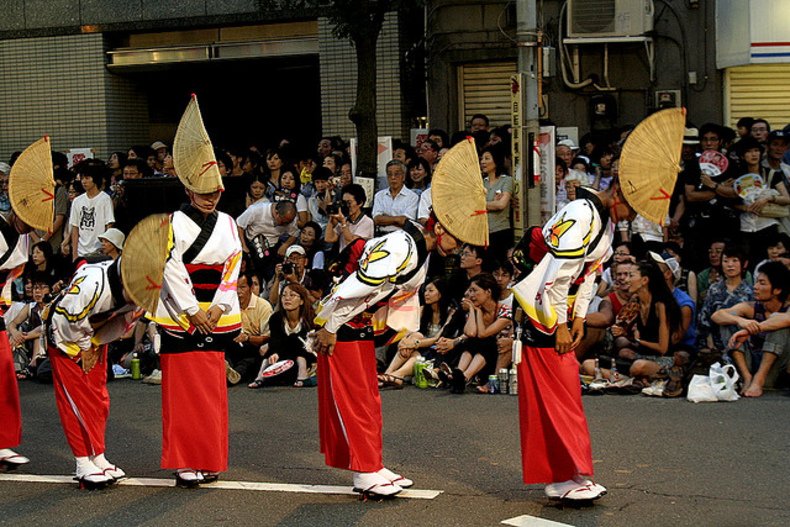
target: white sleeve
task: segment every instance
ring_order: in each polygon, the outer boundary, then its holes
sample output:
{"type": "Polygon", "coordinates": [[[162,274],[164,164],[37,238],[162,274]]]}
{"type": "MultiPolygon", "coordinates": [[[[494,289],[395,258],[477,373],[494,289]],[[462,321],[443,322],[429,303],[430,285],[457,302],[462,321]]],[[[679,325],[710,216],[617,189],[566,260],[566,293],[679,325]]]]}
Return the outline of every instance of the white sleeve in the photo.
{"type": "Polygon", "coordinates": [[[296,203],[296,208],[297,212],[308,212],[308,208],[306,198],[300,193],[297,198],[296,203]]]}
{"type": "Polygon", "coordinates": [[[419,220],[424,219],[428,219],[430,216],[430,211],[432,204],[432,195],[430,189],[426,190],[420,195],[417,218],[419,220]]]}
{"type": "Polygon", "coordinates": [[[250,205],[236,220],[237,225],[243,229],[247,229],[253,221],[257,207],[254,205],[250,205]]]}
{"type": "Polygon", "coordinates": [[[106,218],[105,224],[101,226],[106,228],[107,223],[115,223],[114,211],[113,206],[112,200],[109,195],[105,194],[106,199],[101,199],[101,205],[103,209],[102,217],[106,218]]]}
{"type": "Polygon", "coordinates": [[[557,324],[564,324],[567,322],[568,302],[568,295],[570,287],[572,283],[582,270],[584,263],[583,259],[557,259],[549,253],[544,258],[550,258],[548,275],[554,276],[554,280],[549,284],[547,284],[545,290],[546,294],[550,300],[550,304],[555,308],[557,315],[557,324]]]}
{"type": "Polygon", "coordinates": [[[77,227],[79,223],[78,210],[77,203],[78,205],[76,198],[72,203],[70,211],[69,221],[69,225],[73,227],[77,227]]]}
{"type": "Polygon", "coordinates": [[[233,246],[229,257],[225,260],[222,273],[221,281],[215,293],[212,304],[223,308],[223,312],[228,314],[234,304],[233,300],[237,299],[237,281],[240,270],[240,264],[242,257],[242,249],[235,223],[231,217],[223,215],[220,219],[225,220],[231,225],[228,228],[231,238],[230,242],[233,246]]]}
{"type": "Polygon", "coordinates": [[[417,216],[419,201],[419,196],[415,193],[412,192],[410,196],[409,195],[409,200],[407,204],[406,212],[406,216],[413,220],[417,220],[417,216]]]}
{"type": "MultiPolygon", "coordinates": [[[[193,286],[191,279],[182,259],[182,255],[178,247],[173,247],[165,266],[164,272],[163,289],[170,298],[179,313],[185,313],[190,316],[195,314],[199,309],[199,304],[193,292],[193,286]]],[[[170,228],[172,228],[172,221],[170,228]]]]}
{"type": "Polygon", "coordinates": [[[574,304],[573,313],[574,317],[585,317],[587,313],[589,305],[593,296],[595,288],[595,281],[596,273],[593,271],[588,271],[588,275],[584,279],[577,292],[574,304]]]}
{"type": "Polygon", "coordinates": [[[355,234],[361,238],[366,239],[371,239],[374,235],[374,230],[375,228],[373,220],[369,216],[364,216],[360,222],[359,229],[355,234]]]}
{"type": "Polygon", "coordinates": [[[371,214],[373,218],[384,213],[383,208],[381,204],[381,200],[376,198],[379,198],[381,192],[377,192],[374,196],[373,201],[373,205],[372,209],[371,214]]]}
{"type": "Polygon", "coordinates": [[[70,356],[75,356],[82,350],[87,350],[91,348],[91,341],[94,331],[89,321],[89,317],[93,312],[93,307],[97,304],[102,293],[103,286],[102,281],[93,273],[79,273],[68,286],[68,291],[58,303],[51,319],[57,347],[70,356]]]}

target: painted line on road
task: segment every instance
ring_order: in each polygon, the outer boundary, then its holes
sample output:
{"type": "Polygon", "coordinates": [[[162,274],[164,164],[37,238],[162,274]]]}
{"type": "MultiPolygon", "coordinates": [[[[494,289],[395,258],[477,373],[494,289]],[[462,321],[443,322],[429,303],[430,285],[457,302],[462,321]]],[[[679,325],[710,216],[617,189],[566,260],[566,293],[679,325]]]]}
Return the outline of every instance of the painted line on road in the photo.
{"type": "MultiPolygon", "coordinates": [[[[201,485],[201,489],[237,490],[273,492],[281,492],[359,496],[350,487],[341,486],[273,483],[219,480],[213,483],[201,485]]],[[[0,474],[0,481],[38,483],[67,484],[75,485],[76,483],[72,476],[47,475],[9,474],[0,474]]],[[[128,478],[118,482],[118,486],[167,487],[175,487],[174,479],[150,478],[128,478]]],[[[405,489],[396,496],[402,498],[431,500],[439,496],[444,491],[432,490],[405,489]]]]}
{"type": "Polygon", "coordinates": [[[507,525],[518,527],[573,527],[568,524],[553,521],[529,515],[523,515],[504,520],[500,523],[507,525]]]}

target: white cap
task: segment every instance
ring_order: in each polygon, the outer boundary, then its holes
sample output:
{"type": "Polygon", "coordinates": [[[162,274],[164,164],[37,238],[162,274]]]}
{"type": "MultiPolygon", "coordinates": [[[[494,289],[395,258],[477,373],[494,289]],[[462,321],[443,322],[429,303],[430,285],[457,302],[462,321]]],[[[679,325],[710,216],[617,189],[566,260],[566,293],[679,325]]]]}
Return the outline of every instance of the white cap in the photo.
{"type": "Polygon", "coordinates": [[[117,249],[122,250],[125,239],[125,235],[118,229],[114,228],[110,228],[103,233],[98,236],[99,239],[103,239],[108,241],[114,245],[117,249]]]}
{"type": "Polygon", "coordinates": [[[285,258],[291,257],[290,256],[295,253],[298,253],[304,256],[306,255],[306,251],[305,250],[301,245],[296,244],[288,247],[285,254],[285,258]]]}
{"type": "Polygon", "coordinates": [[[6,175],[8,175],[9,174],[11,169],[10,165],[4,162],[0,162],[0,172],[6,175]]]}
{"type": "Polygon", "coordinates": [[[662,256],[657,253],[652,251],[648,251],[650,258],[657,263],[666,265],[670,270],[672,272],[673,276],[676,281],[681,277],[682,270],[679,264],[675,258],[667,258],[665,260],[662,256]]]}
{"type": "Polygon", "coordinates": [[[572,139],[565,139],[560,141],[559,141],[557,146],[566,146],[570,148],[570,149],[574,151],[579,150],[579,148],[574,142],[572,139]]]}

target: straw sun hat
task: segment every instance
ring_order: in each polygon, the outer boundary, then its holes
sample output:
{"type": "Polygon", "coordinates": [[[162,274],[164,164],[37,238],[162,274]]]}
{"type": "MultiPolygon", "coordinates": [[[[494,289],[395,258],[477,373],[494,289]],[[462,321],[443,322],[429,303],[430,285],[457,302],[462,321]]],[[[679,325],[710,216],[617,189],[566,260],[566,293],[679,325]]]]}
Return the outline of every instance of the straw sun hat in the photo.
{"type": "Polygon", "coordinates": [[[454,237],[463,242],[478,246],[488,246],[488,220],[486,208],[486,192],[480,172],[479,160],[473,138],[468,137],[463,141],[459,142],[443,155],[432,177],[432,206],[439,223],[454,237]]]}
{"type": "Polygon", "coordinates": [[[172,246],[172,231],[169,214],[155,214],[147,217],[138,223],[132,230],[123,245],[124,250],[121,262],[121,275],[124,288],[127,293],[134,303],[149,312],[155,312],[158,305],[163,278],[165,264],[172,246]]]}
{"type": "Polygon", "coordinates": [[[685,129],[685,108],[672,108],[657,112],[640,122],[626,140],[620,157],[619,170],[620,187],[628,204],[643,217],[657,224],[663,224],[669,210],[670,200],[680,169],[680,159],[685,129]]]}
{"type": "Polygon", "coordinates": [[[44,136],[24,150],[19,156],[11,169],[9,176],[9,197],[12,208],[18,218],[31,227],[48,232],[52,231],[54,220],[54,210],[55,184],[53,173],[51,147],[48,135],[44,136]]]}
{"type": "Polygon", "coordinates": [[[203,123],[196,95],[192,94],[191,99],[184,113],[178,126],[173,145],[173,163],[178,177],[186,188],[198,194],[208,194],[224,189],[212,144],[203,123]]]}

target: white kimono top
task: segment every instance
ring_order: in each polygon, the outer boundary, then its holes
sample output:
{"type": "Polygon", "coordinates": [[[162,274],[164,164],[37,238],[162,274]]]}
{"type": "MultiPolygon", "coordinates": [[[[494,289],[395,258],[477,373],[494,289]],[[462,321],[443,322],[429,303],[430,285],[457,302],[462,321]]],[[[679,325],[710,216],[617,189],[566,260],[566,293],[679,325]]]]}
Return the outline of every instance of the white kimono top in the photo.
{"type": "Polygon", "coordinates": [[[548,251],[532,272],[511,289],[529,319],[538,330],[549,335],[553,335],[558,324],[566,324],[569,313],[574,317],[584,317],[594,292],[595,271],[612,255],[611,245],[614,233],[614,225],[610,220],[604,225],[598,212],[589,200],[578,199],[569,203],[551,217],[542,230],[548,251]],[[595,248],[588,247],[602,229],[606,229],[595,248]]]}
{"type": "Polygon", "coordinates": [[[337,285],[329,296],[323,299],[318,309],[315,323],[335,334],[341,326],[386,298],[388,303],[378,309],[373,316],[374,333],[388,327],[400,333],[419,330],[420,309],[418,292],[426,277],[429,258],[420,263],[417,246],[413,237],[406,231],[400,230],[370,240],[366,243],[356,271],[337,285]]]}
{"type": "MultiPolygon", "coordinates": [[[[13,283],[23,272],[25,264],[28,260],[29,249],[30,243],[28,234],[20,234],[13,248],[10,247],[6,238],[0,229],[0,257],[5,256],[10,249],[11,251],[7,258],[0,266],[0,312],[4,311],[11,304],[13,283]]],[[[6,225],[5,228],[14,228],[6,225]]],[[[1,217],[0,221],[5,221],[1,217]]]]}
{"type": "Polygon", "coordinates": [[[186,315],[194,315],[200,309],[207,311],[214,306],[222,307],[223,313],[215,329],[215,333],[227,333],[241,328],[241,313],[236,289],[242,255],[242,250],[237,225],[231,216],[217,211],[217,221],[205,245],[190,262],[183,261],[183,257],[201,233],[201,227],[184,211],[175,211],[171,223],[173,245],[165,267],[163,284],[157,311],[151,319],[168,331],[176,333],[194,332],[186,315]],[[217,276],[213,283],[193,283],[193,278],[199,274],[217,276]]]}

